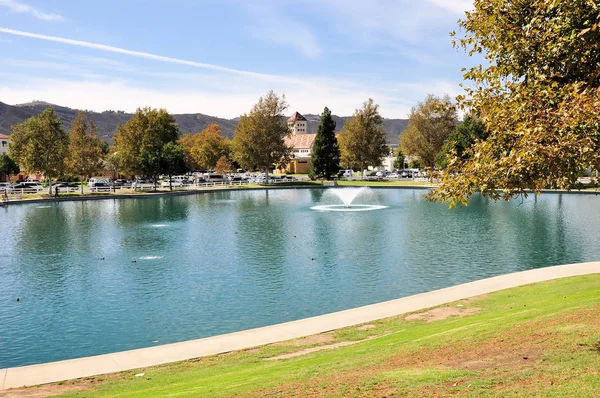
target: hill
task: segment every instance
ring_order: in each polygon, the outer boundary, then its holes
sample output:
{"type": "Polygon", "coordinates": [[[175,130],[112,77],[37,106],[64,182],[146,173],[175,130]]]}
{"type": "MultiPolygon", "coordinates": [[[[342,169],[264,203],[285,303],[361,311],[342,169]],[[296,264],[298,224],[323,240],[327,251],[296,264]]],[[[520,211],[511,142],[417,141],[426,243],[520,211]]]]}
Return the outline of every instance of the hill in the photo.
{"type": "MultiPolygon", "coordinates": [[[[39,114],[49,107],[53,107],[63,123],[64,130],[70,130],[72,122],[78,110],[41,101],[34,101],[29,103],[14,105],[10,105],[0,102],[0,133],[10,134],[12,125],[21,123],[28,118],[39,114]]],[[[218,124],[226,137],[232,138],[239,118],[227,119],[198,113],[194,114],[175,114],[174,116],[183,134],[199,132],[212,123],[218,124]]],[[[96,123],[99,137],[111,143],[118,124],[125,122],[133,115],[122,111],[114,111],[96,112],[85,110],[88,117],[96,123]]],[[[391,144],[397,144],[400,134],[405,130],[408,119],[385,119],[386,141],[391,144]]],[[[311,114],[304,114],[308,121],[307,133],[316,133],[319,122],[319,115],[311,114]]],[[[349,116],[342,117],[333,115],[337,125],[336,131],[340,131],[343,127],[345,121],[349,119],[349,116]]]]}

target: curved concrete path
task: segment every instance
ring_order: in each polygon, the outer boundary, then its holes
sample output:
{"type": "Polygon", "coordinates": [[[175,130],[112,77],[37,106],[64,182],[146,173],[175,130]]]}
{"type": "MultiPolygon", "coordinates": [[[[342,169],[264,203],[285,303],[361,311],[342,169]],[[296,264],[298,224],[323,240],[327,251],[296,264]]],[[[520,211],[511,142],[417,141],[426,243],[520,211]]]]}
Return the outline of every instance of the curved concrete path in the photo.
{"type": "Polygon", "coordinates": [[[0,370],[0,390],[48,383],[134,369],[228,352],[303,337],[424,309],[467,298],[532,283],[573,276],[600,273],[600,262],[578,264],[549,267],[503,275],[394,300],[281,324],[190,341],[77,359],[0,370]]]}

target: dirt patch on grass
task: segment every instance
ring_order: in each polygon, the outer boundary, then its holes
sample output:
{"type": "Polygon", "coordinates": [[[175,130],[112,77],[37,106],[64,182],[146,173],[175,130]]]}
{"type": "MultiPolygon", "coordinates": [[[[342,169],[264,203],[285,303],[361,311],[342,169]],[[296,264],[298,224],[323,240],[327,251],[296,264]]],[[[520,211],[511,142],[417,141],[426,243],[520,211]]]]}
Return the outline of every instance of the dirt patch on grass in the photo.
{"type": "Polygon", "coordinates": [[[83,385],[66,385],[51,384],[34,387],[18,388],[8,390],[0,391],[0,398],[38,398],[52,396],[80,391],[85,389],[88,387],[83,385]]]}
{"type": "Polygon", "coordinates": [[[309,354],[310,353],[331,349],[342,347],[358,343],[359,341],[353,342],[342,342],[326,345],[319,346],[305,349],[298,351],[290,353],[283,354],[272,357],[266,358],[263,360],[274,360],[287,359],[309,354]]]}
{"type": "Polygon", "coordinates": [[[368,330],[376,328],[376,325],[371,324],[367,324],[362,326],[361,326],[357,328],[357,330],[362,331],[368,330]]]}
{"type": "Polygon", "coordinates": [[[333,335],[329,333],[322,333],[324,334],[319,334],[297,339],[283,342],[277,344],[286,345],[297,346],[297,347],[309,345],[321,344],[330,343],[335,340],[333,335]]]}
{"type": "Polygon", "coordinates": [[[463,308],[461,307],[438,307],[422,313],[412,314],[405,317],[405,320],[411,321],[412,320],[422,320],[426,322],[431,322],[443,320],[455,316],[466,316],[474,314],[482,310],[478,307],[463,308]]]}

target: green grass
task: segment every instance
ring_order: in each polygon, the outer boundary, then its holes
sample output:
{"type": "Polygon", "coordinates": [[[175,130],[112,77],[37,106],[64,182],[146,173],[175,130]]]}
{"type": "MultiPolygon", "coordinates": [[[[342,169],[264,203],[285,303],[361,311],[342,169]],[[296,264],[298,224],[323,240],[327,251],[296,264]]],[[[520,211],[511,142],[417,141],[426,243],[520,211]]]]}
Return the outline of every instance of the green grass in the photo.
{"type": "Polygon", "coordinates": [[[442,307],[480,310],[474,314],[429,322],[418,320],[406,321],[403,316],[373,322],[369,329],[350,327],[319,336],[320,340],[309,338],[194,360],[63,383],[45,388],[69,397],[160,397],[291,396],[325,396],[330,397],[379,396],[442,397],[447,396],[476,397],[537,396],[560,397],[595,397],[600,388],[600,274],[563,279],[501,291],[484,297],[452,303],[442,307]],[[334,342],[357,342],[352,345],[320,351],[288,359],[265,361],[268,357],[334,342]]]}

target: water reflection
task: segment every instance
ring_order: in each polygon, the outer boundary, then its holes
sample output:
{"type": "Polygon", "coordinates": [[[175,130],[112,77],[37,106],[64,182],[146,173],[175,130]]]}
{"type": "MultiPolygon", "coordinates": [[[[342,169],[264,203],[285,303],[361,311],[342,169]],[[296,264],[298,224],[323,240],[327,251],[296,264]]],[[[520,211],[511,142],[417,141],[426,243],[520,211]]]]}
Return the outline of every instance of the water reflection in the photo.
{"type": "Polygon", "coordinates": [[[362,213],[320,213],[309,208],[326,200],[323,190],[290,190],[219,192],[196,196],[58,203],[42,209],[34,205],[14,206],[0,214],[0,228],[7,244],[0,247],[0,303],[0,368],[97,354],[152,345],[154,340],[166,343],[202,337],[311,316],[395,298],[494,275],[548,265],[597,260],[596,230],[600,222],[597,197],[580,195],[546,195],[513,203],[495,202],[476,196],[468,207],[450,210],[444,205],[426,202],[422,190],[373,190],[369,202],[390,206],[385,210],[362,213]],[[23,299],[17,306],[15,296],[23,299]]]}

